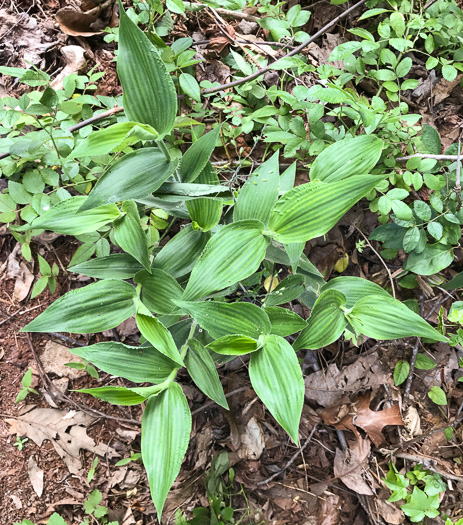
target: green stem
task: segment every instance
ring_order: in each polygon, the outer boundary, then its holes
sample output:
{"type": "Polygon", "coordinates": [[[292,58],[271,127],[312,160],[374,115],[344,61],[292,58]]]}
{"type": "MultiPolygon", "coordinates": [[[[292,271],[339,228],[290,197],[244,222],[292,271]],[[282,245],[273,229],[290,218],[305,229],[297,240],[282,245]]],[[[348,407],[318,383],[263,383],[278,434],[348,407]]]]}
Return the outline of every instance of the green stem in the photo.
{"type": "MultiPolygon", "coordinates": [[[[190,339],[192,338],[197,326],[197,322],[193,321],[187,338],[185,342],[182,346],[180,350],[180,354],[183,360],[185,356],[188,349],[190,339]]],[[[169,383],[173,381],[176,377],[180,368],[181,367],[176,367],[178,368],[174,368],[166,380],[162,384],[158,385],[162,390],[168,387],[169,383]]]]}
{"type": "Polygon", "coordinates": [[[168,149],[165,144],[163,140],[162,139],[160,140],[156,140],[156,143],[161,150],[165,156],[167,161],[170,162],[172,161],[172,158],[168,149]]]}

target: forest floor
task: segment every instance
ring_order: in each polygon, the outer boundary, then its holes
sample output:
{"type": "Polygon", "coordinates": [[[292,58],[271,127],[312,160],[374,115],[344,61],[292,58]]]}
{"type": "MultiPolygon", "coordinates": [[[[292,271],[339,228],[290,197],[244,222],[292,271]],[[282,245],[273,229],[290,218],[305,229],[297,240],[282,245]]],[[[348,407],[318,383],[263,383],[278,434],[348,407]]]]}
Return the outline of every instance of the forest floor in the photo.
{"type": "MultiPolygon", "coordinates": [[[[209,401],[185,376],[183,386],[193,412],[193,429],[187,455],[164,509],[165,523],[173,523],[178,507],[188,515],[195,506],[209,507],[205,479],[220,486],[221,474],[211,468],[211,460],[224,450],[228,452],[228,465],[236,473],[233,491],[222,485],[222,497],[246,523],[317,525],[382,523],[395,524],[408,522],[396,504],[386,502],[391,493],[383,483],[393,449],[404,474],[418,464],[442,476],[448,488],[439,507],[455,520],[463,514],[462,427],[457,428],[449,441],[441,429],[460,415],[463,392],[458,386],[460,351],[442,342],[419,350],[432,356],[438,366],[431,370],[415,370],[406,397],[394,386],[393,371],[398,359],[410,360],[416,339],[380,344],[366,340],[358,347],[347,341],[337,341],[318,354],[322,370],[308,360],[304,367],[306,398],[300,430],[302,448],[296,447],[263,407],[249,384],[245,360],[238,359],[219,369],[231,409],[229,413],[209,401]],[[449,402],[444,412],[426,396],[431,385],[444,388],[449,402]],[[348,417],[355,409],[357,416],[355,427],[348,417]]],[[[46,291],[31,301],[30,290],[34,280],[33,270],[19,255],[16,242],[4,226],[0,228],[0,491],[0,524],[9,525],[28,518],[35,524],[46,524],[52,512],[59,512],[69,524],[78,525],[86,518],[85,503],[93,489],[99,489],[110,520],[125,525],[157,524],[144,470],[136,460],[116,468],[115,462],[140,452],[141,407],[115,407],[72,391],[96,384],[87,372],[63,366],[76,359],[65,348],[110,339],[137,344],[137,327],[130,319],[109,333],[64,338],[53,334],[27,335],[19,330],[61,295],[76,286],[76,278],[62,271],[54,295],[46,291]],[[23,374],[32,367],[32,387],[38,391],[15,405],[23,374]],[[98,458],[93,476],[87,475],[98,458]]],[[[40,51],[42,69],[55,76],[64,66],[62,46],[81,46],[87,58],[87,67],[106,72],[96,93],[115,97],[121,93],[113,60],[115,46],[98,35],[88,36],[89,28],[74,29],[82,21],[56,23],[56,12],[65,6],[62,0],[19,1],[0,5],[0,37],[6,42],[0,49],[0,64],[23,67],[25,59],[40,51]]],[[[325,238],[310,241],[309,258],[327,278],[337,272],[333,269],[341,254],[349,254],[349,264],[343,275],[362,276],[381,284],[398,268],[392,264],[386,268],[369,246],[357,252],[352,221],[367,235],[376,227],[377,216],[360,202],[325,238]]],[[[424,96],[414,109],[439,130],[443,142],[454,143],[455,117],[463,108],[463,97],[457,84],[437,87],[439,103],[424,96]]],[[[39,253],[47,253],[64,271],[78,243],[60,236],[40,241],[39,253]]],[[[435,325],[440,307],[448,308],[453,298],[446,292],[435,287],[420,297],[422,315],[435,325]]],[[[203,14],[195,13],[174,28],[178,35],[201,33],[206,40],[218,32],[212,20],[203,14]]],[[[316,1],[307,31],[311,34],[336,16],[340,7],[316,1]]],[[[348,20],[318,42],[321,55],[326,57],[338,42],[348,20]]],[[[213,81],[222,78],[218,54],[201,71],[213,81]]],[[[21,94],[15,83],[0,84],[0,96],[21,94]]],[[[117,24],[117,13],[108,10],[99,25],[117,24]]],[[[228,22],[235,30],[244,32],[243,20],[230,18],[228,22]]],[[[463,250],[457,248],[454,270],[463,265],[463,250]]],[[[119,380],[101,373],[100,378],[117,386],[119,380]]],[[[298,173],[299,183],[308,181],[303,170],[298,173]]],[[[306,318],[309,311],[298,305],[300,315],[306,318]]],[[[258,32],[251,22],[247,22],[249,31],[258,32]]],[[[440,517],[425,523],[443,523],[440,517]]]]}

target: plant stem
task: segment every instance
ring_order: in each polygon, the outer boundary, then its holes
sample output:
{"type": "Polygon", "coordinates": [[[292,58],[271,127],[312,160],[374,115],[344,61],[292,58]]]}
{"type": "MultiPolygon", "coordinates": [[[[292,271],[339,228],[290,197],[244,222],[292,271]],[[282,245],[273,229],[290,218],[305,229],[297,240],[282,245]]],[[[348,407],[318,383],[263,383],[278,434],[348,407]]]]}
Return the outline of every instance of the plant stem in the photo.
{"type": "Polygon", "coordinates": [[[161,150],[165,156],[167,161],[170,162],[172,161],[172,158],[169,151],[165,144],[163,140],[161,139],[162,140],[157,140],[155,141],[158,146],[161,150]]]}

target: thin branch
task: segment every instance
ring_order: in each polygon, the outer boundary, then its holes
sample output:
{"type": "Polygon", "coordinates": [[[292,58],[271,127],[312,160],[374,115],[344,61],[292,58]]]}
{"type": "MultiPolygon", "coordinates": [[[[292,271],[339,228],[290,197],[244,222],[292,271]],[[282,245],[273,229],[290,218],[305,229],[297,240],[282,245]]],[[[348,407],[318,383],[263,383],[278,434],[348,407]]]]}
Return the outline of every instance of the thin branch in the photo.
{"type": "Polygon", "coordinates": [[[418,353],[420,342],[420,338],[417,338],[416,342],[413,348],[409,371],[403,397],[403,409],[406,409],[410,394],[410,392],[416,360],[418,353]]]}
{"type": "Polygon", "coordinates": [[[257,483],[258,488],[260,486],[266,485],[285,471],[292,465],[297,458],[306,448],[310,442],[319,424],[315,424],[304,444],[301,448],[300,446],[297,451],[283,467],[283,468],[266,479],[257,483]]]}
{"type": "Polygon", "coordinates": [[[411,155],[407,156],[399,157],[395,159],[397,162],[402,162],[407,161],[413,158],[426,158],[438,160],[447,160],[456,161],[460,160],[460,156],[458,155],[433,154],[425,154],[418,153],[411,155]]]}
{"type": "Polygon", "coordinates": [[[458,146],[457,164],[456,169],[456,174],[455,191],[458,203],[457,210],[460,210],[462,205],[461,194],[460,172],[461,168],[460,158],[461,154],[461,141],[459,141],[458,146]]]}
{"type": "Polygon", "coordinates": [[[388,275],[392,290],[392,294],[395,299],[396,295],[394,283],[393,279],[392,274],[388,266],[385,262],[381,256],[372,245],[364,234],[355,224],[351,223],[351,224],[362,236],[370,248],[377,256],[385,268],[388,275]]]}
{"type": "Polygon", "coordinates": [[[288,53],[271,64],[259,70],[252,74],[235,81],[216,87],[206,89],[202,91],[202,95],[205,95],[215,93],[219,91],[237,86],[255,79],[259,77],[268,71],[273,69],[278,62],[285,58],[291,57],[299,53],[314,41],[324,34],[341,20],[357,9],[357,8],[366,3],[367,0],[362,0],[342,13],[326,25],[311,37],[288,53]]]}
{"type": "Polygon", "coordinates": [[[463,477],[452,474],[440,469],[435,467],[430,463],[438,462],[438,460],[434,458],[430,457],[426,457],[419,455],[404,453],[398,453],[394,455],[395,457],[421,464],[427,469],[432,471],[442,476],[455,481],[463,482],[463,477]]]}

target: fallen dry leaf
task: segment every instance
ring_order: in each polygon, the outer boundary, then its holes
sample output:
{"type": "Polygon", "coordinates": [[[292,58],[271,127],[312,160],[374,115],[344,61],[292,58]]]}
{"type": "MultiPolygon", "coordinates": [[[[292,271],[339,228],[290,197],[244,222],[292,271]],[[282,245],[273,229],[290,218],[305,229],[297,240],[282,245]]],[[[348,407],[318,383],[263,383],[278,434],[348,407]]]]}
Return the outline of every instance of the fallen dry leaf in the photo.
{"type": "Polygon", "coordinates": [[[265,447],[264,433],[261,426],[255,417],[251,417],[240,437],[241,441],[241,445],[238,452],[239,456],[246,459],[255,460],[259,459],[265,447]]]}
{"type": "Polygon", "coordinates": [[[399,525],[405,521],[405,517],[402,511],[394,505],[386,501],[379,499],[375,499],[375,504],[380,515],[384,518],[385,522],[389,525],[399,525]]]}
{"type": "Polygon", "coordinates": [[[374,495],[371,485],[373,481],[371,474],[367,471],[368,463],[368,457],[370,453],[370,442],[366,439],[359,438],[355,441],[349,443],[349,447],[344,451],[337,449],[334,461],[334,472],[335,476],[341,479],[346,486],[359,494],[368,495],[374,495]]]}
{"type": "Polygon", "coordinates": [[[350,430],[360,439],[356,426],[363,429],[368,435],[377,448],[384,443],[384,437],[381,430],[388,425],[404,425],[398,404],[384,410],[376,412],[369,408],[371,393],[367,393],[359,397],[353,402],[349,404],[346,403],[326,409],[322,412],[322,417],[325,423],[341,430],[350,430]]]}
{"type": "Polygon", "coordinates": [[[43,492],[44,482],[44,471],[39,468],[33,456],[30,456],[28,463],[28,475],[35,492],[40,498],[43,492]]]}
{"type": "Polygon", "coordinates": [[[356,408],[357,414],[354,419],[354,424],[364,430],[368,435],[377,448],[384,443],[384,437],[382,434],[382,430],[385,426],[394,425],[404,425],[400,412],[399,406],[395,405],[383,410],[375,412],[369,408],[370,400],[370,393],[366,393],[357,400],[356,408]]]}
{"type": "Polygon", "coordinates": [[[403,418],[405,428],[412,438],[422,433],[421,428],[421,424],[419,415],[417,409],[413,406],[409,406],[403,418]]]}
{"type": "Polygon", "coordinates": [[[59,10],[56,14],[56,19],[63,33],[73,36],[80,36],[87,37],[101,34],[101,31],[104,27],[98,19],[98,15],[91,15],[77,11],[68,7],[66,7],[59,10]]]}
{"type": "Polygon", "coordinates": [[[46,439],[50,440],[58,454],[62,457],[71,473],[76,474],[82,467],[79,450],[83,449],[102,456],[106,454],[110,457],[120,456],[114,449],[104,444],[95,445],[95,441],[86,434],[86,427],[93,421],[92,417],[82,412],[60,410],[44,408],[37,408],[15,419],[6,419],[10,426],[10,433],[22,436],[26,436],[40,447],[46,439]]]}
{"type": "Polygon", "coordinates": [[[305,397],[316,402],[323,407],[332,407],[341,401],[346,394],[352,393],[356,393],[361,390],[378,387],[384,384],[388,384],[391,380],[390,374],[386,374],[377,353],[366,356],[360,357],[354,364],[344,367],[341,372],[335,364],[329,365],[327,369],[316,372],[307,376],[305,380],[305,397]]]}
{"type": "MultiPolygon", "coordinates": [[[[22,256],[20,250],[21,246],[18,242],[15,247],[8,257],[6,267],[5,279],[15,279],[15,284],[13,293],[13,297],[15,301],[19,302],[25,299],[29,292],[34,279],[34,276],[31,270],[24,262],[20,260],[22,256]]],[[[31,264],[33,270],[33,261],[31,264]]]]}

